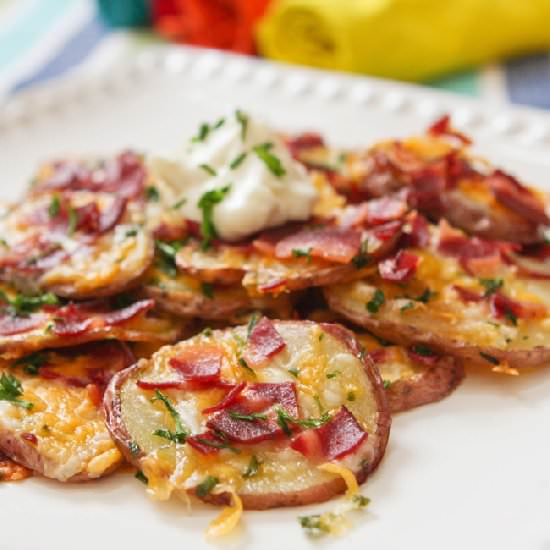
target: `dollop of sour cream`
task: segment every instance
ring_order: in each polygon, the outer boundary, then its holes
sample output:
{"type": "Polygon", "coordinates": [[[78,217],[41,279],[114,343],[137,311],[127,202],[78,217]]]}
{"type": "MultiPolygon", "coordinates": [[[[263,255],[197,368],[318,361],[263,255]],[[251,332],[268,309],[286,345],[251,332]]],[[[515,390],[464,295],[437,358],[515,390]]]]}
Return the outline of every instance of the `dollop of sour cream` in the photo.
{"type": "Polygon", "coordinates": [[[306,220],[311,216],[318,192],[303,166],[293,159],[283,141],[272,128],[238,110],[212,124],[202,124],[197,133],[178,154],[171,156],[154,155],[148,158],[148,167],[153,178],[159,182],[163,202],[171,201],[182,217],[201,223],[205,211],[198,205],[205,193],[215,190],[224,190],[222,199],[215,204],[212,210],[212,220],[217,234],[222,240],[235,241],[240,240],[262,230],[289,222],[306,220]]]}

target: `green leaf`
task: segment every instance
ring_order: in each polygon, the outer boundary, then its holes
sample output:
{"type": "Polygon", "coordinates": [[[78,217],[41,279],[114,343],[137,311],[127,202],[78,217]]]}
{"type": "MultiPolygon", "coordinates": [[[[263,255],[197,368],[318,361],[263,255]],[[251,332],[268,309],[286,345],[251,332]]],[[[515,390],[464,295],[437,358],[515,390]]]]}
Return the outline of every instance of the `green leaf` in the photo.
{"type": "Polygon", "coordinates": [[[34,405],[30,402],[18,399],[23,393],[21,382],[14,376],[4,372],[0,378],[0,401],[8,401],[14,405],[28,410],[32,409],[34,405]]]}
{"type": "Polygon", "coordinates": [[[416,344],[412,346],[411,345],[411,350],[415,353],[421,356],[428,357],[432,357],[436,355],[436,353],[429,347],[423,344],[416,344]]]}
{"type": "Polygon", "coordinates": [[[289,424],[293,424],[308,429],[317,428],[328,422],[332,418],[328,412],[323,413],[319,418],[312,418],[301,419],[293,417],[286,411],[280,407],[276,409],[277,417],[277,422],[285,434],[290,437],[292,434],[289,424]]]}
{"type": "Polygon", "coordinates": [[[268,415],[261,413],[251,413],[247,414],[236,411],[229,411],[228,413],[231,418],[237,420],[241,420],[250,422],[254,422],[258,420],[266,420],[268,415]]]}
{"type": "Polygon", "coordinates": [[[279,158],[269,151],[273,148],[273,143],[268,142],[254,146],[253,151],[262,161],[266,166],[271,173],[277,177],[281,177],[285,175],[286,171],[281,162],[279,158]]]}
{"type": "Polygon", "coordinates": [[[251,458],[246,470],[245,471],[242,475],[242,477],[246,479],[250,478],[254,476],[258,473],[261,463],[256,456],[257,455],[253,455],[251,458]]]}
{"type": "Polygon", "coordinates": [[[401,305],[400,311],[403,312],[414,308],[414,302],[412,301],[410,301],[408,302],[402,306],[401,305]]]}
{"type": "MultiPolygon", "coordinates": [[[[194,439],[203,445],[221,450],[226,449],[236,454],[240,454],[240,450],[232,446],[226,441],[217,441],[199,437],[201,436],[195,436],[194,439]]],[[[222,435],[220,432],[216,435],[222,435]]]]}
{"type": "Polygon", "coordinates": [[[129,444],[129,449],[132,456],[136,456],[140,454],[141,450],[139,446],[136,441],[132,440],[129,444]]]}
{"type": "Polygon", "coordinates": [[[157,254],[157,259],[156,264],[159,269],[171,277],[175,277],[177,274],[177,268],[175,259],[178,252],[185,243],[184,241],[167,241],[155,240],[155,247],[157,254]]]}
{"type": "Polygon", "coordinates": [[[210,283],[203,282],[202,284],[201,282],[201,291],[204,296],[210,299],[213,299],[214,295],[214,288],[212,284],[210,283]]]}
{"type": "Polygon", "coordinates": [[[326,374],[326,378],[328,379],[332,379],[339,375],[341,373],[338,371],[333,371],[335,372],[328,373],[326,374]]]}
{"type": "Polygon", "coordinates": [[[247,328],[247,338],[250,338],[250,336],[256,325],[260,319],[260,315],[258,313],[254,313],[251,317],[248,323],[247,328]]]}
{"type": "Polygon", "coordinates": [[[366,308],[370,313],[374,314],[378,312],[380,308],[385,302],[385,295],[380,289],[376,289],[373,296],[370,301],[366,303],[366,308]]]}
{"type": "Polygon", "coordinates": [[[182,198],[172,205],[172,209],[177,210],[187,202],[187,198],[183,197],[182,198]]]}
{"type": "Polygon", "coordinates": [[[324,533],[330,533],[330,527],[323,522],[321,517],[318,513],[317,515],[303,516],[298,517],[298,520],[302,528],[309,532],[309,534],[318,536],[324,533]]]}
{"type": "Polygon", "coordinates": [[[211,476],[207,476],[196,488],[196,495],[203,498],[209,494],[215,487],[219,483],[219,479],[215,477],[211,476]]]}
{"type": "Polygon", "coordinates": [[[141,470],[138,470],[134,476],[135,478],[146,485],[148,484],[148,479],[143,473],[141,470]]]}
{"type": "Polygon", "coordinates": [[[437,293],[431,291],[431,289],[427,288],[423,291],[423,293],[416,298],[412,298],[413,300],[424,303],[428,303],[431,298],[436,296],[437,293]]]}
{"type": "Polygon", "coordinates": [[[78,214],[76,210],[72,207],[70,207],[68,213],[68,224],[67,231],[69,235],[73,235],[78,225],[78,214]]]}
{"type": "Polygon", "coordinates": [[[296,248],[292,249],[292,256],[296,258],[307,258],[308,262],[311,262],[312,256],[311,258],[312,247],[308,247],[310,248],[304,249],[296,248]]]}
{"type": "Polygon", "coordinates": [[[51,200],[49,205],[48,212],[50,218],[54,218],[59,214],[61,206],[60,199],[58,195],[54,195],[51,200]]]}
{"type": "Polygon", "coordinates": [[[155,391],[155,395],[151,400],[152,402],[161,401],[174,421],[175,425],[175,432],[170,432],[167,430],[157,430],[154,434],[182,444],[190,433],[183,427],[181,418],[178,412],[172,404],[167,396],[157,389],[155,391]],[[173,435],[173,437],[165,437],[169,434],[173,435]],[[162,436],[161,434],[156,432],[162,432],[162,436]]]}
{"type": "Polygon", "coordinates": [[[47,361],[48,357],[46,352],[36,352],[18,359],[14,362],[12,366],[15,367],[21,366],[26,374],[33,375],[39,375],[39,369],[44,366],[47,361]]]}
{"type": "Polygon", "coordinates": [[[157,188],[153,186],[148,186],[146,189],[146,199],[150,202],[158,202],[160,198],[160,194],[157,188]]]}
{"type": "Polygon", "coordinates": [[[356,269],[360,269],[366,267],[370,262],[370,258],[368,254],[368,239],[364,239],[361,244],[360,251],[357,255],[352,258],[352,263],[356,269]]]}
{"type": "Polygon", "coordinates": [[[484,297],[488,297],[498,291],[503,286],[504,282],[502,279],[495,279],[483,278],[478,281],[485,289],[484,297]]]}
{"type": "Polygon", "coordinates": [[[248,153],[244,152],[243,152],[236,157],[232,160],[229,166],[231,170],[238,168],[246,158],[248,153]]]}
{"type": "Polygon", "coordinates": [[[347,401],[348,401],[352,402],[356,400],[356,396],[354,392],[353,391],[349,391],[347,394],[347,401]]]}
{"type": "Polygon", "coordinates": [[[197,204],[198,208],[202,211],[202,216],[201,231],[203,238],[202,246],[203,250],[208,249],[212,240],[217,237],[217,232],[213,222],[213,215],[214,207],[221,202],[230,191],[231,185],[229,184],[221,188],[211,190],[204,193],[200,198],[197,204]]]}
{"type": "Polygon", "coordinates": [[[202,164],[198,166],[200,168],[209,175],[213,177],[214,177],[218,174],[217,173],[210,165],[206,164],[202,164]]]}
{"type": "Polygon", "coordinates": [[[496,366],[500,364],[500,363],[499,359],[491,355],[481,351],[480,350],[479,354],[482,358],[491,364],[496,366]]]}
{"type": "Polygon", "coordinates": [[[369,498],[364,496],[365,495],[357,494],[353,496],[352,501],[356,508],[363,508],[367,507],[370,503],[371,502],[369,498]]]}
{"type": "Polygon", "coordinates": [[[292,367],[288,369],[288,371],[289,373],[296,378],[298,378],[299,374],[299,370],[295,367],[292,367]]]}
{"type": "Polygon", "coordinates": [[[206,139],[210,132],[210,128],[209,124],[205,123],[201,123],[198,132],[196,136],[192,137],[191,141],[194,143],[201,142],[202,142],[206,139]]]}
{"type": "Polygon", "coordinates": [[[393,383],[389,380],[383,380],[383,385],[384,389],[388,389],[392,384],[393,383]]]}
{"type": "Polygon", "coordinates": [[[248,117],[245,113],[238,109],[235,112],[235,116],[238,123],[240,124],[241,128],[241,140],[244,142],[246,138],[248,127],[249,118],[248,117]]]}

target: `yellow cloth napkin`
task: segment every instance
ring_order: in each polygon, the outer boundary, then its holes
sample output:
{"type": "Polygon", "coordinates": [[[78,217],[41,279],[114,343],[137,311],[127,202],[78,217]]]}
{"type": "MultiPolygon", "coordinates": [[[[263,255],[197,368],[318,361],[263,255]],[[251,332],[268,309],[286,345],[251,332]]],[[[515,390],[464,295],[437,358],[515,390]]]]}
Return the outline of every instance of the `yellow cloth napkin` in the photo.
{"type": "Polygon", "coordinates": [[[267,57],[288,62],[408,80],[426,79],[450,71],[533,50],[550,49],[550,0],[273,0],[269,10],[258,26],[257,35],[260,52],[267,57]]]}

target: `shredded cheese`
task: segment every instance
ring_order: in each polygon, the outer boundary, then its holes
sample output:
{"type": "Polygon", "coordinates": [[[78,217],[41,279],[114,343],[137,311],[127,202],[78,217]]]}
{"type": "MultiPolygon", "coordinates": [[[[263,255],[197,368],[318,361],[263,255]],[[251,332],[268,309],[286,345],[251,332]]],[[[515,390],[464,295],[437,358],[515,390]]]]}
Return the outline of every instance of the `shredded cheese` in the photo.
{"type": "Polygon", "coordinates": [[[243,509],[242,501],[236,492],[234,488],[228,485],[224,485],[219,487],[217,494],[222,493],[230,493],[231,497],[231,505],[224,508],[217,518],[214,519],[210,524],[206,532],[206,536],[209,537],[214,538],[226,535],[233,531],[238,524],[242,515],[243,509]]]}
{"type": "Polygon", "coordinates": [[[330,473],[341,476],[346,484],[347,489],[346,492],[346,498],[350,499],[358,493],[359,489],[358,483],[356,478],[353,472],[349,469],[339,464],[333,463],[325,463],[318,466],[318,469],[325,472],[330,473]]]}

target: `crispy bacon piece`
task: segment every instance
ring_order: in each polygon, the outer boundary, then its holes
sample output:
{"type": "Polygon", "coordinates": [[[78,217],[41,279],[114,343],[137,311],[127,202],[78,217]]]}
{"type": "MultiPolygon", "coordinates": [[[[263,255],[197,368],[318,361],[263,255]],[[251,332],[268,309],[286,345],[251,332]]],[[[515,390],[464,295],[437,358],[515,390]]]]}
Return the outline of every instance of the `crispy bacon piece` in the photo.
{"type": "Polygon", "coordinates": [[[298,406],[295,385],[289,382],[285,383],[267,383],[253,384],[247,387],[245,391],[240,394],[231,410],[225,409],[217,413],[208,421],[207,426],[211,429],[221,432],[231,440],[240,443],[255,443],[280,436],[283,432],[276,419],[276,413],[270,408],[277,404],[290,415],[294,417],[298,415],[298,406]],[[265,418],[257,418],[253,420],[247,420],[235,418],[232,413],[247,415],[259,413],[265,415],[265,418]]]}
{"type": "Polygon", "coordinates": [[[177,356],[170,359],[169,364],[181,374],[184,382],[193,387],[201,388],[210,385],[217,384],[220,380],[220,376],[223,359],[223,350],[218,346],[210,344],[199,344],[185,347],[177,356]]]}
{"type": "Polygon", "coordinates": [[[248,364],[252,366],[257,366],[262,364],[268,359],[281,351],[285,348],[286,344],[271,321],[264,316],[255,326],[249,336],[246,348],[243,355],[248,364]]]}
{"type": "Polygon", "coordinates": [[[108,160],[95,168],[91,168],[82,163],[71,161],[59,161],[53,163],[53,175],[41,182],[32,190],[34,193],[55,190],[71,191],[84,190],[88,191],[114,193],[119,197],[126,199],[134,199],[140,197],[143,193],[146,176],[145,168],[139,156],[132,152],[128,151],[122,153],[113,159],[108,160]]]}
{"type": "Polygon", "coordinates": [[[396,220],[376,227],[368,232],[377,239],[383,241],[392,241],[401,234],[402,226],[402,221],[396,220]]]}
{"type": "Polygon", "coordinates": [[[296,255],[297,250],[307,253],[311,256],[332,262],[345,264],[350,262],[353,257],[358,253],[361,245],[361,232],[353,229],[337,228],[328,227],[319,229],[304,229],[279,241],[275,247],[275,257],[282,259],[291,258],[296,255]]]}
{"type": "Polygon", "coordinates": [[[550,225],[550,220],[545,211],[545,205],[534,195],[532,191],[523,185],[514,177],[501,170],[496,170],[485,179],[494,195],[496,200],[517,214],[526,219],[531,221],[535,224],[550,225]]]}
{"type": "Polygon", "coordinates": [[[363,429],[349,410],[344,405],[339,412],[328,422],[319,428],[304,431],[295,437],[291,443],[291,447],[306,456],[316,459],[322,459],[331,460],[340,459],[354,452],[367,438],[367,433],[363,429]],[[305,453],[316,453],[311,455],[305,453]]]}
{"type": "Polygon", "coordinates": [[[428,245],[430,241],[429,225],[425,217],[417,212],[413,212],[408,218],[407,223],[407,229],[404,236],[405,237],[405,241],[404,245],[408,247],[424,247],[428,245]]]}
{"type": "Polygon", "coordinates": [[[60,246],[58,243],[51,242],[46,235],[36,234],[16,244],[4,252],[0,257],[0,270],[15,271],[30,275],[34,274],[38,275],[48,269],[55,267],[65,259],[68,255],[60,246]]]}
{"type": "Polygon", "coordinates": [[[175,241],[183,239],[187,234],[187,224],[184,220],[183,223],[176,225],[162,223],[154,230],[153,234],[155,238],[164,241],[175,241]]]}
{"type": "Polygon", "coordinates": [[[213,406],[203,409],[202,413],[206,415],[218,412],[229,407],[235,403],[242,392],[246,386],[246,382],[241,382],[240,384],[234,385],[222,400],[217,404],[213,406]]]}
{"type": "Polygon", "coordinates": [[[207,455],[217,454],[220,450],[220,445],[224,442],[210,431],[187,437],[186,442],[194,449],[202,454],[207,455]]]}
{"type": "Polygon", "coordinates": [[[9,313],[0,313],[0,335],[5,336],[10,336],[20,334],[31,331],[39,327],[45,321],[45,316],[40,313],[34,313],[26,317],[14,316],[9,313]]]}
{"type": "Polygon", "coordinates": [[[374,199],[355,205],[351,205],[347,207],[339,220],[339,224],[343,227],[357,227],[362,226],[367,227],[374,226],[400,219],[407,213],[408,207],[404,193],[390,195],[380,198],[374,199]]]}
{"type": "Polygon", "coordinates": [[[439,119],[434,122],[428,129],[428,133],[434,136],[440,137],[441,136],[445,137],[446,136],[452,137],[457,139],[465,145],[468,145],[472,143],[471,139],[463,133],[459,132],[453,128],[451,122],[450,115],[446,114],[439,119]]]}
{"type": "Polygon", "coordinates": [[[404,282],[410,280],[415,274],[419,261],[419,257],[411,253],[401,249],[395,256],[382,261],[378,265],[379,272],[382,279],[394,282],[404,282]]]}
{"type": "Polygon", "coordinates": [[[295,159],[300,160],[300,154],[305,150],[314,148],[325,147],[325,143],[323,138],[320,134],[313,132],[304,132],[304,133],[289,137],[285,141],[288,148],[291,154],[295,159]]]}
{"type": "Polygon", "coordinates": [[[79,304],[71,303],[60,308],[51,308],[51,312],[55,314],[54,333],[60,336],[76,336],[84,333],[94,326],[116,326],[122,324],[131,320],[154,307],[154,300],[143,300],[133,303],[126,307],[112,311],[104,311],[109,308],[107,302],[99,300],[87,303],[85,302],[79,304]]]}
{"type": "Polygon", "coordinates": [[[527,319],[540,318],[544,317],[547,313],[546,307],[540,303],[521,302],[510,298],[497,291],[491,297],[490,302],[491,310],[494,316],[498,318],[507,318],[513,322],[517,319],[527,319]]]}

